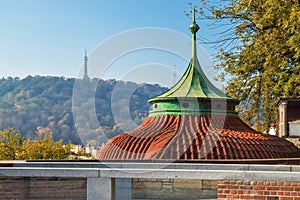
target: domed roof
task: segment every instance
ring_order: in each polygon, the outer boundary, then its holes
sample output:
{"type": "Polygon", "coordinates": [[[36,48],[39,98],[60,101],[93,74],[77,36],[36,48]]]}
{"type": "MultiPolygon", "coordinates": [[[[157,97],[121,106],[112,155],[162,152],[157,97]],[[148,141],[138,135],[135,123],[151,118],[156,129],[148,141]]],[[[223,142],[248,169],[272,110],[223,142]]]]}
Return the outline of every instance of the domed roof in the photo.
{"type": "Polygon", "coordinates": [[[166,92],[149,100],[152,105],[149,115],[141,125],[135,129],[119,135],[109,140],[100,150],[97,159],[152,159],[195,160],[234,159],[260,159],[300,157],[300,150],[290,142],[278,137],[257,132],[251,128],[240,119],[235,111],[235,107],[239,102],[223,93],[212,84],[205,75],[202,70],[196,55],[196,33],[199,28],[195,21],[195,13],[193,13],[193,22],[190,28],[192,35],[192,57],[188,67],[183,76],[176,85],[166,92]]]}
{"type": "Polygon", "coordinates": [[[291,143],[281,138],[275,136],[259,133],[249,127],[237,116],[227,116],[195,115],[180,115],[176,116],[172,115],[161,116],[147,117],[145,121],[136,129],[122,134],[108,141],[100,151],[98,155],[98,159],[147,159],[154,160],[158,159],[187,160],[203,160],[226,159],[260,159],[283,158],[300,157],[300,150],[291,143]]]}

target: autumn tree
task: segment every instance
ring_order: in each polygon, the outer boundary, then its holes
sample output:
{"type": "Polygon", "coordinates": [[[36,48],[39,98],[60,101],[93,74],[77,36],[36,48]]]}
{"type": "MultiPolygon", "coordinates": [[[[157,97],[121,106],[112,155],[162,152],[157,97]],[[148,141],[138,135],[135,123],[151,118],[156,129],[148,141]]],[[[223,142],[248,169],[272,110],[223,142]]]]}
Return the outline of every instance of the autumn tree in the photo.
{"type": "Polygon", "coordinates": [[[55,159],[67,159],[69,155],[73,154],[70,150],[71,146],[70,144],[64,145],[62,144],[62,140],[58,141],[54,141],[53,138],[52,133],[48,133],[50,134],[44,134],[41,138],[37,137],[33,140],[29,139],[25,139],[23,143],[22,144],[22,156],[19,157],[19,159],[27,160],[40,159],[44,160],[55,159]]]}
{"type": "Polygon", "coordinates": [[[10,128],[6,128],[5,130],[1,131],[0,132],[0,160],[14,160],[18,159],[20,154],[22,154],[22,147],[23,139],[20,133],[14,129],[10,128]]]}
{"type": "Polygon", "coordinates": [[[276,121],[276,102],[279,96],[300,96],[300,6],[298,1],[288,0],[234,0],[221,1],[217,4],[207,1],[201,0],[202,5],[198,12],[207,19],[217,20],[214,26],[221,27],[221,37],[214,41],[209,42],[216,44],[219,50],[217,57],[217,66],[221,73],[220,77],[228,83],[226,89],[229,95],[241,101],[238,110],[242,118],[251,125],[255,126],[258,131],[267,131],[271,123],[276,121]]]}
{"type": "Polygon", "coordinates": [[[62,145],[62,140],[58,141],[54,141],[51,133],[43,135],[41,139],[38,137],[32,140],[29,138],[25,138],[21,135],[19,131],[11,128],[7,128],[0,132],[0,160],[23,160],[44,159],[42,160],[49,159],[67,159],[72,153],[70,149],[71,145],[70,144],[66,145],[62,145]]]}

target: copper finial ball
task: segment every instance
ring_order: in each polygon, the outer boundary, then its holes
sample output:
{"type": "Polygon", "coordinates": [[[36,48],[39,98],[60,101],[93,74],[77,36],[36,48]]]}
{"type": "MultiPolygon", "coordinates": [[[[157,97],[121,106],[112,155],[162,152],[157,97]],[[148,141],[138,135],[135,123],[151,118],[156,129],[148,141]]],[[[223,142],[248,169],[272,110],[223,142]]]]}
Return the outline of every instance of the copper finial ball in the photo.
{"type": "Polygon", "coordinates": [[[201,28],[194,22],[189,26],[189,30],[194,34],[201,28]]]}

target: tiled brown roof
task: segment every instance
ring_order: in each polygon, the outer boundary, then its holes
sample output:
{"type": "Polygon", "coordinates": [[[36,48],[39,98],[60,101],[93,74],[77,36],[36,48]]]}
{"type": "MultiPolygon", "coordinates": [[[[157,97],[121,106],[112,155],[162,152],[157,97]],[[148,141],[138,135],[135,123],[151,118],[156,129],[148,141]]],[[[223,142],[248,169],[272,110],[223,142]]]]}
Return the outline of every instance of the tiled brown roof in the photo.
{"type": "Polygon", "coordinates": [[[206,160],[223,159],[260,159],[300,157],[300,150],[291,143],[281,138],[275,136],[259,133],[252,129],[247,125],[237,116],[224,116],[196,115],[181,115],[175,116],[166,115],[160,116],[147,117],[143,124],[131,131],[124,133],[109,140],[99,152],[98,159],[163,159],[186,160],[197,160],[202,159],[206,160]]]}

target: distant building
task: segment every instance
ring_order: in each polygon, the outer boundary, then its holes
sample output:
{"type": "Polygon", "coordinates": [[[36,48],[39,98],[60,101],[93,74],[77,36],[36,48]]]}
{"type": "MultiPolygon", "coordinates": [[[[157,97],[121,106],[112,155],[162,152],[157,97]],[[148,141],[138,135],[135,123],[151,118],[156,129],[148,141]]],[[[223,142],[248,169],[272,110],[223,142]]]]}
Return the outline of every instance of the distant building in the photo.
{"type": "Polygon", "coordinates": [[[273,135],[277,135],[277,131],[276,127],[272,126],[271,126],[269,130],[268,134],[273,135]]]}
{"type": "Polygon", "coordinates": [[[281,137],[285,138],[290,137],[300,137],[300,98],[292,97],[288,97],[284,98],[279,98],[278,103],[277,101],[278,111],[278,136],[281,137]]]}
{"type": "Polygon", "coordinates": [[[292,97],[284,97],[286,98],[280,97],[277,103],[278,109],[278,136],[286,139],[292,142],[297,146],[300,148],[300,98],[292,97]]]}

